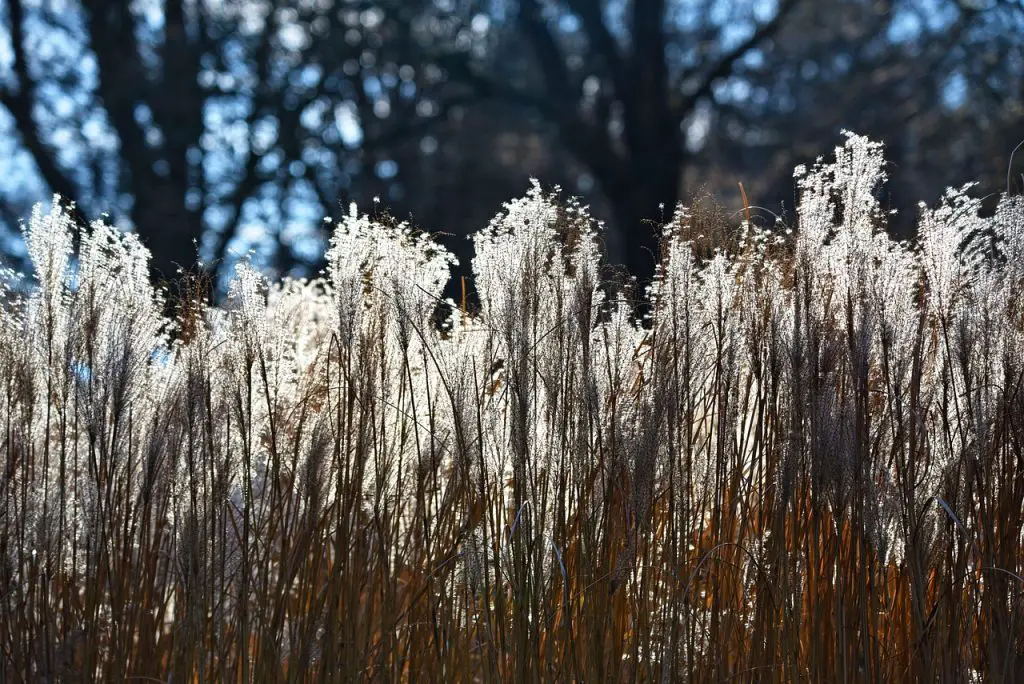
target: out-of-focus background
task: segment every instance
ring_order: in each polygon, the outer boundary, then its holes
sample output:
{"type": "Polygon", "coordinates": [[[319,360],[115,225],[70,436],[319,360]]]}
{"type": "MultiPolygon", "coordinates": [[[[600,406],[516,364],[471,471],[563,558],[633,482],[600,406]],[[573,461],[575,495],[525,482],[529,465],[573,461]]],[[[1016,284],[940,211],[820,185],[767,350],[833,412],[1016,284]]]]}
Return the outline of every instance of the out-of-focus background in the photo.
{"type": "Polygon", "coordinates": [[[651,221],[670,214],[675,202],[711,195],[729,211],[741,209],[740,181],[751,203],[778,213],[793,209],[793,168],[833,149],[845,127],[884,141],[891,166],[885,204],[898,211],[891,229],[910,234],[920,201],[934,202],[946,186],[977,179],[980,195],[1023,186],[1024,148],[1010,165],[1011,152],[1024,135],[1024,3],[1019,0],[45,0],[0,0],[0,255],[14,269],[26,265],[18,221],[54,191],[75,202],[83,221],[106,213],[115,224],[138,232],[153,252],[156,269],[170,277],[196,254],[224,274],[232,261],[247,253],[269,273],[315,274],[327,242],[323,216],[336,216],[353,200],[368,211],[380,207],[427,230],[444,232],[443,241],[467,263],[470,232],[483,227],[503,202],[526,191],[531,176],[583,199],[606,225],[609,258],[643,277],[653,270],[651,221]]]}

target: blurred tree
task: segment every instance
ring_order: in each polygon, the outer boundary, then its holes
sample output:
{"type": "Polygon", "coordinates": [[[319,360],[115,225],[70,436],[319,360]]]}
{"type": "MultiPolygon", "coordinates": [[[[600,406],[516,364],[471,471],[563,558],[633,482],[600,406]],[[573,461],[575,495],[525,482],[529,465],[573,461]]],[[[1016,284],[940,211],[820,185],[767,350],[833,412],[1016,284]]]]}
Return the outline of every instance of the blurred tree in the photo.
{"type": "Polygon", "coordinates": [[[899,212],[889,225],[904,237],[914,233],[918,201],[935,202],[947,186],[978,180],[981,194],[1024,190],[1020,182],[1024,161],[1019,152],[1008,180],[1012,149],[1024,133],[1024,3],[996,1],[982,4],[930,2],[846,3],[838,14],[816,5],[802,9],[774,42],[715,89],[716,106],[707,126],[718,133],[707,138],[703,163],[690,170],[703,179],[714,173],[744,179],[749,193],[776,201],[792,199],[792,166],[826,153],[837,143],[836,132],[843,126],[885,142],[891,167],[887,203],[899,212]]]}
{"type": "Polygon", "coordinates": [[[418,79],[436,77],[399,66],[409,44],[382,24],[382,13],[371,4],[294,0],[81,0],[5,0],[11,55],[0,89],[0,99],[44,184],[90,214],[105,210],[143,235],[154,254],[154,265],[165,276],[173,276],[177,266],[193,264],[198,243],[206,260],[220,261],[233,237],[241,249],[267,246],[257,231],[246,231],[247,226],[273,227],[272,242],[286,249],[265,251],[285,268],[296,260],[315,262],[324,249],[318,223],[362,171],[363,157],[416,132],[416,123],[433,119],[417,99],[418,79]]]}
{"type": "Polygon", "coordinates": [[[735,193],[738,180],[746,180],[763,203],[776,206],[792,197],[792,167],[826,152],[837,143],[839,128],[850,128],[886,141],[899,168],[893,201],[912,220],[916,200],[936,198],[946,184],[993,175],[992,159],[1005,160],[1020,132],[1022,53],[1022,4],[1013,0],[889,0],[771,1],[565,0],[521,0],[509,9],[511,18],[484,55],[459,47],[459,31],[437,60],[447,68],[448,84],[461,83],[482,98],[496,99],[540,113],[575,160],[592,176],[617,228],[612,254],[638,276],[652,273],[656,235],[643,222],[666,215],[680,198],[699,189],[735,193]],[[986,144],[973,143],[984,130],[986,144]]]}
{"type": "Polygon", "coordinates": [[[470,50],[460,50],[458,39],[438,58],[452,81],[463,85],[482,98],[494,98],[538,112],[555,130],[568,151],[591,175],[610,210],[613,223],[619,228],[612,245],[613,257],[635,275],[652,274],[657,245],[655,230],[645,223],[668,216],[681,195],[683,173],[692,156],[685,143],[688,129],[703,102],[710,97],[713,85],[731,74],[742,57],[778,31],[801,0],[783,0],[775,7],[763,2],[668,2],[664,0],[638,0],[618,2],[520,0],[506,31],[495,36],[498,44],[480,58],[470,50]]]}
{"type": "MultiPolygon", "coordinates": [[[[423,227],[463,234],[482,226],[502,201],[522,191],[530,174],[584,196],[608,222],[611,259],[643,277],[652,273],[655,234],[645,221],[668,216],[677,200],[702,187],[727,200],[741,179],[757,202],[773,208],[792,197],[791,167],[828,151],[843,126],[884,139],[899,170],[892,202],[913,216],[911,199],[936,197],[946,183],[980,176],[992,179],[1020,137],[1022,3],[1005,0],[401,0],[0,0],[0,207],[0,220],[10,225],[52,189],[76,202],[83,216],[108,211],[118,223],[143,235],[163,276],[192,261],[197,241],[208,265],[255,248],[257,262],[280,269],[315,268],[325,248],[320,219],[345,202],[379,196],[397,217],[410,216],[423,227]]],[[[468,241],[452,243],[465,258],[468,241]]]]}

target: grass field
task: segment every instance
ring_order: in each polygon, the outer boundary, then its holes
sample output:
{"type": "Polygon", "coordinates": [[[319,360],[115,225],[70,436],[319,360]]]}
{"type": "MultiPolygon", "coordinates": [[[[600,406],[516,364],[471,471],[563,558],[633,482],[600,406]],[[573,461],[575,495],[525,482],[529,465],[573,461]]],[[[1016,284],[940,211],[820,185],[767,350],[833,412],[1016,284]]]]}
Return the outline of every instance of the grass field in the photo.
{"type": "Polygon", "coordinates": [[[1024,681],[1024,395],[1024,199],[1004,196],[993,214],[963,188],[922,212],[918,237],[906,245],[889,239],[877,197],[884,179],[882,149],[864,138],[848,136],[832,161],[797,171],[799,210],[787,220],[760,222],[748,206],[731,221],[705,208],[679,209],[663,231],[660,272],[637,321],[627,287],[613,286],[599,258],[601,234],[583,207],[534,188],[476,236],[472,284],[478,303],[441,301],[452,259],[442,248],[405,226],[352,213],[336,224],[323,280],[270,284],[243,263],[222,308],[213,308],[188,278],[172,302],[150,284],[147,252],[135,237],[98,224],[79,232],[58,206],[34,214],[25,232],[35,278],[10,280],[0,318],[0,681],[218,682],[281,681],[760,681],[769,682],[1024,681]]]}

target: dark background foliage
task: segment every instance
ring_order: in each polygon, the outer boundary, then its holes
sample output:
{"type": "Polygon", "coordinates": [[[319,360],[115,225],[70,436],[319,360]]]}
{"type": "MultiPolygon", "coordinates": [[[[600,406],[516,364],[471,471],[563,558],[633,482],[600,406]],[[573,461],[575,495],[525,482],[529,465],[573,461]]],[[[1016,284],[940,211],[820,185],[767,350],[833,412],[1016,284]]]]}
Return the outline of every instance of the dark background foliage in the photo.
{"type": "Polygon", "coordinates": [[[319,270],[326,241],[321,219],[353,201],[368,209],[376,196],[397,217],[439,233],[467,264],[470,232],[484,226],[502,202],[523,192],[531,175],[583,198],[608,227],[607,244],[611,260],[644,277],[654,268],[652,222],[667,214],[678,200],[710,194],[730,210],[740,209],[739,182],[753,204],[779,214],[793,205],[792,167],[830,151],[843,127],[883,140],[893,165],[886,203],[898,211],[894,230],[909,234],[920,200],[935,202],[945,186],[979,178],[983,194],[1020,182],[1024,153],[1010,166],[1011,151],[1024,133],[1024,4],[1011,0],[133,0],[0,0],[0,246],[7,262],[25,266],[18,221],[54,191],[75,202],[83,221],[107,213],[116,224],[136,230],[152,250],[157,271],[172,277],[178,265],[193,265],[198,245],[204,269],[221,269],[245,252],[269,272],[307,274],[319,270]]]}

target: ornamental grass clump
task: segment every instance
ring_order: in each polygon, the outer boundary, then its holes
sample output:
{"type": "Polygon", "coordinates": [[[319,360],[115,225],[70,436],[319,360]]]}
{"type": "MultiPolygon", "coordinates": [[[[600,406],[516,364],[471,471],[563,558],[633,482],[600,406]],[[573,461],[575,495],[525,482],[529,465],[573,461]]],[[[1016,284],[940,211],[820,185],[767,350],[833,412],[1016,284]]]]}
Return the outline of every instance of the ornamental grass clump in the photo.
{"type": "Polygon", "coordinates": [[[351,211],[334,225],[324,278],[270,283],[248,263],[239,264],[221,307],[194,292],[170,302],[149,280],[149,253],[136,237],[99,222],[79,231],[61,203],[34,212],[24,232],[34,274],[6,282],[0,300],[0,681],[801,681],[1024,681],[1024,307],[1024,201],[1005,195],[988,215],[966,185],[921,210],[919,234],[909,243],[889,238],[878,196],[885,180],[882,146],[849,133],[833,160],[798,169],[795,225],[757,222],[748,207],[739,226],[701,207],[679,207],[662,230],[658,271],[639,307],[601,264],[601,228],[581,205],[534,186],[475,236],[471,278],[480,306],[442,299],[454,257],[413,227],[351,211]]]}

